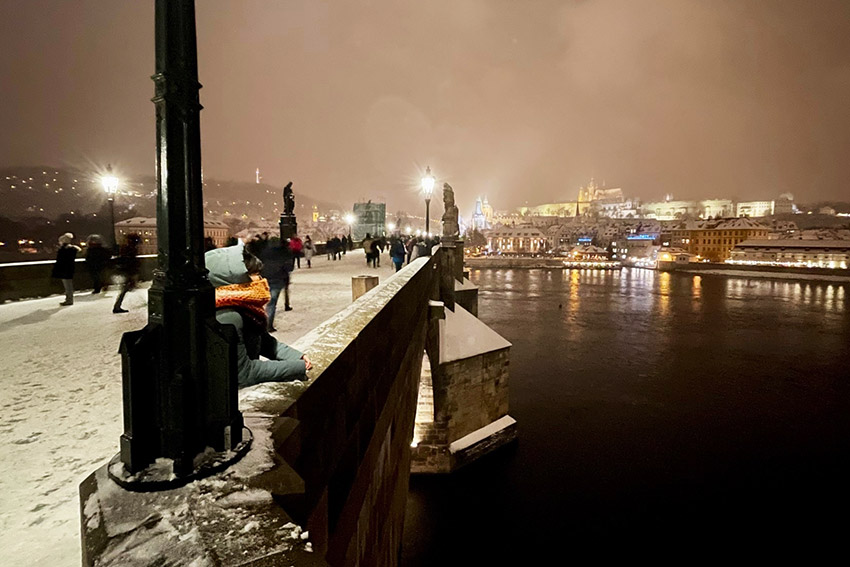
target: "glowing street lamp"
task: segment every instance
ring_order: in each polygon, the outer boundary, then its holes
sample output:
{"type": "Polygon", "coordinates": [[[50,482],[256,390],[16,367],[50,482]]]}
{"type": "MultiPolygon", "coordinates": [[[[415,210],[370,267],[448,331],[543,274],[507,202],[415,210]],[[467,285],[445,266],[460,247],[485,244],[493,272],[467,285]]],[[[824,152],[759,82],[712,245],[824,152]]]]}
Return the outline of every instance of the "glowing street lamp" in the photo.
{"type": "Polygon", "coordinates": [[[348,244],[349,250],[353,249],[352,236],[351,232],[351,228],[355,220],[353,213],[348,213],[344,215],[344,219],[348,226],[348,244]]]}
{"type": "Polygon", "coordinates": [[[428,165],[425,175],[421,179],[421,189],[425,199],[426,206],[425,229],[426,234],[429,230],[429,217],[430,201],[433,191],[435,183],[435,179],[431,173],[430,167],[428,165]]]}
{"type": "Polygon", "coordinates": [[[106,175],[102,176],[101,182],[105,191],[106,192],[110,210],[110,229],[112,249],[114,253],[117,247],[115,233],[114,206],[114,199],[118,189],[119,181],[112,173],[111,163],[107,167],[106,175]]]}

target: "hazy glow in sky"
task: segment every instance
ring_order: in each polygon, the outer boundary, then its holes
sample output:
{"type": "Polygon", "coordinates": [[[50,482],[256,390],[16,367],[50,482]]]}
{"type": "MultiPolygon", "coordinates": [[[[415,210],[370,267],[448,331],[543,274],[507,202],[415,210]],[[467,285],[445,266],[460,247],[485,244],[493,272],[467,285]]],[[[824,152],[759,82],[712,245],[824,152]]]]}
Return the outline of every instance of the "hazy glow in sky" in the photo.
{"type": "MultiPolygon", "coordinates": [[[[480,195],[485,193],[496,208],[575,198],[577,188],[592,176],[642,199],[715,197],[770,198],[791,190],[802,202],[850,196],[850,3],[845,0],[778,1],[716,0],[505,1],[493,0],[331,2],[254,0],[197,0],[202,115],[203,166],[206,177],[251,180],[259,166],[266,181],[280,186],[293,179],[297,191],[345,204],[360,198],[387,199],[389,211],[420,207],[416,186],[426,165],[454,187],[462,212],[480,195]]],[[[0,165],[114,163],[124,171],[154,174],[153,55],[153,1],[13,0],[0,3],[0,165]]]]}

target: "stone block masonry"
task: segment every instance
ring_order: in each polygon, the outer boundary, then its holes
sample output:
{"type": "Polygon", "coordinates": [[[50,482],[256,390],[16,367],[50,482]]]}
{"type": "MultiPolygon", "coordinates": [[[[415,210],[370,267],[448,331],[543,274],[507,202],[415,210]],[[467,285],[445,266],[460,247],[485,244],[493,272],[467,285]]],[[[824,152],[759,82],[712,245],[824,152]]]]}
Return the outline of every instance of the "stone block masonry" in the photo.
{"type": "Polygon", "coordinates": [[[442,364],[437,371],[438,379],[432,384],[420,383],[420,410],[414,433],[413,459],[411,473],[448,473],[515,439],[516,435],[516,423],[508,414],[509,347],[500,350],[442,364]],[[494,431],[491,439],[483,440],[470,450],[453,453],[449,450],[452,443],[468,435],[485,428],[503,418],[511,420],[511,426],[504,431],[494,431]],[[423,404],[433,406],[433,421],[426,421],[426,414],[423,410],[423,404]],[[433,402],[422,394],[428,391],[429,386],[433,388],[433,402]]]}
{"type": "Polygon", "coordinates": [[[435,420],[446,424],[446,430],[450,440],[456,440],[469,433],[485,426],[508,413],[508,391],[509,347],[500,350],[444,364],[441,369],[442,378],[435,392],[436,405],[435,420]]]}

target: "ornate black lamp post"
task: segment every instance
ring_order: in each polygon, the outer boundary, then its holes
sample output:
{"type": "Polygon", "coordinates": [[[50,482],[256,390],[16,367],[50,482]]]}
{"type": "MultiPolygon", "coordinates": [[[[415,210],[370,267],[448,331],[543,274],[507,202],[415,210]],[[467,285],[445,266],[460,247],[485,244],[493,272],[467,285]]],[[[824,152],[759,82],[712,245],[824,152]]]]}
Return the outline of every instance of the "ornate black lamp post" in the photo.
{"type": "Polygon", "coordinates": [[[124,414],[124,431],[120,441],[121,451],[108,467],[112,478],[127,488],[144,490],[171,486],[218,469],[247,449],[250,433],[245,430],[237,402],[236,339],[233,328],[219,325],[215,319],[214,290],[208,279],[204,263],[202,190],[199,116],[200,112],[194,0],[155,0],[156,51],[155,98],[157,125],[157,211],[158,265],[149,294],[149,320],[144,329],[124,334],[121,342],[124,414]],[[160,474],[150,465],[158,459],[172,466],[160,474]]]}
{"type": "Polygon", "coordinates": [[[425,200],[426,206],[425,229],[426,238],[429,232],[430,202],[435,183],[435,180],[431,173],[429,165],[426,169],[425,176],[422,177],[421,182],[421,187],[425,200]]]}
{"type": "Polygon", "coordinates": [[[114,254],[117,250],[117,240],[115,234],[114,201],[117,191],[119,183],[118,178],[113,175],[111,165],[109,164],[105,175],[101,178],[101,182],[107,195],[107,199],[109,204],[110,216],[110,240],[111,250],[114,254]]]}

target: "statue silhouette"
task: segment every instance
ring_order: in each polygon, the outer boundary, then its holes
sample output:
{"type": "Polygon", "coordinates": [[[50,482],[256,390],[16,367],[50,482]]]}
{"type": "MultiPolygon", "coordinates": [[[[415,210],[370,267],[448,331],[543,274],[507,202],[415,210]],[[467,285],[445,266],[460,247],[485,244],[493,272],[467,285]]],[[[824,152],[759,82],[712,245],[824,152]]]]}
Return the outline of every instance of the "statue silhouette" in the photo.
{"type": "Polygon", "coordinates": [[[290,215],[294,214],[295,201],[294,196],[292,189],[292,183],[291,181],[283,188],[284,210],[284,215],[290,215]]]}

